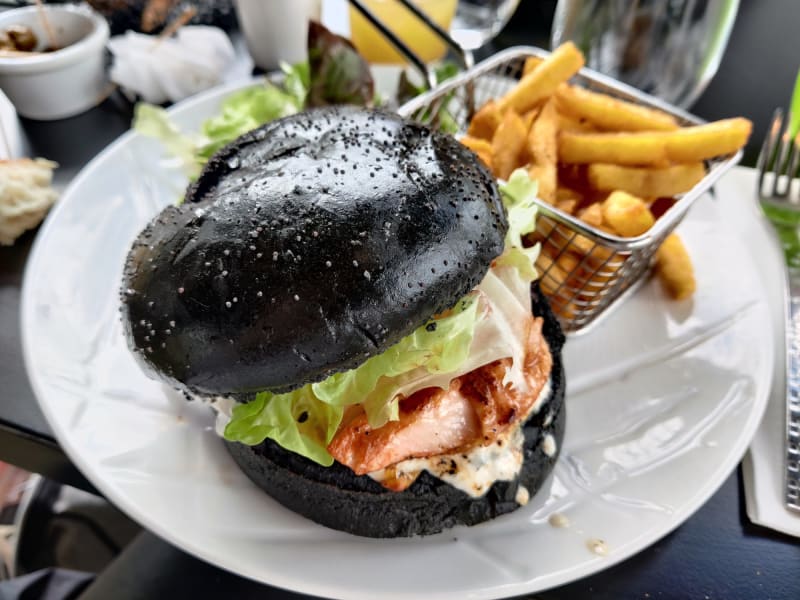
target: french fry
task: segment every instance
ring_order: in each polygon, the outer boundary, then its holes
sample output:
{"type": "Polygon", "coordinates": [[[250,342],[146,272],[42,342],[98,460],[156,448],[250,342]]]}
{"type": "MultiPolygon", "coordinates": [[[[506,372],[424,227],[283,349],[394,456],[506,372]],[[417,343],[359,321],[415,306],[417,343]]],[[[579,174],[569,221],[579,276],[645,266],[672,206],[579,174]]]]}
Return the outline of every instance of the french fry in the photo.
{"type": "Polygon", "coordinates": [[[744,118],[733,118],[713,122],[693,127],[687,127],[665,134],[667,155],[668,160],[675,162],[688,162],[699,161],[736,152],[747,143],[752,129],[752,123],[744,118]]]}
{"type": "Polygon", "coordinates": [[[491,140],[497,128],[502,120],[502,115],[494,101],[490,100],[480,108],[471,121],[467,132],[469,136],[487,140],[491,140]]]}
{"type": "Polygon", "coordinates": [[[686,248],[678,235],[673,233],[668,236],[656,253],[655,271],[668,295],[673,299],[680,300],[690,297],[696,289],[696,282],[692,264],[686,248]]]}
{"type": "Polygon", "coordinates": [[[566,198],[558,199],[558,195],[556,195],[556,199],[554,205],[554,207],[568,214],[574,215],[576,211],[578,204],[578,200],[574,198],[566,198]]]}
{"type": "Polygon", "coordinates": [[[619,235],[623,237],[635,237],[644,233],[653,226],[655,220],[648,206],[643,200],[624,191],[616,191],[611,193],[602,205],[602,219],[607,224],[619,235]]]}
{"type": "Polygon", "coordinates": [[[704,177],[706,172],[702,161],[659,168],[633,167],[598,163],[588,165],[587,174],[590,185],[596,189],[604,191],[622,190],[639,197],[665,197],[683,193],[688,191],[704,177]]]}
{"type": "Polygon", "coordinates": [[[467,135],[461,138],[460,142],[474,152],[489,169],[492,170],[492,146],[489,141],[467,135]]]}
{"type": "Polygon", "coordinates": [[[603,212],[601,204],[597,203],[594,203],[579,211],[578,216],[581,220],[595,228],[600,228],[603,224],[603,212]]]}
{"type": "Polygon", "coordinates": [[[575,74],[584,64],[584,59],[582,54],[572,42],[566,42],[557,48],[553,53],[534,69],[522,77],[518,84],[499,100],[498,104],[501,111],[512,109],[518,112],[524,112],[553,94],[557,87],[575,74]]]}
{"type": "Polygon", "coordinates": [[[527,131],[521,117],[515,111],[507,111],[492,138],[492,154],[493,172],[497,178],[506,180],[519,164],[519,158],[525,144],[527,131]]]}
{"type": "Polygon", "coordinates": [[[531,127],[527,137],[527,148],[532,164],[528,171],[539,181],[539,197],[552,205],[555,201],[555,195],[557,184],[557,115],[553,101],[546,101],[538,117],[531,127]]]}
{"type": "MultiPolygon", "coordinates": [[[[534,107],[522,115],[523,124],[524,124],[529,136],[530,131],[540,112],[541,107],[534,107]]],[[[526,165],[530,163],[532,159],[527,143],[526,142],[520,157],[521,164],[526,165]]]]}
{"type": "Polygon", "coordinates": [[[555,191],[557,183],[557,174],[555,170],[549,168],[545,165],[541,165],[531,164],[528,168],[528,173],[531,179],[535,179],[538,184],[537,196],[549,204],[554,204],[555,200],[555,191]]]}
{"type": "Polygon", "coordinates": [[[595,132],[598,130],[586,119],[558,112],[558,131],[567,131],[581,133],[588,133],[595,132]]]}
{"type": "Polygon", "coordinates": [[[575,201],[576,206],[581,204],[583,200],[583,194],[579,191],[563,185],[559,184],[556,190],[556,202],[569,201],[575,201]]]}
{"type": "Polygon", "coordinates": [[[540,252],[536,259],[535,266],[537,270],[541,275],[540,282],[543,289],[547,294],[552,295],[563,285],[566,280],[567,273],[559,266],[556,263],[551,256],[544,252],[540,252]]]}
{"type": "Polygon", "coordinates": [[[560,133],[558,142],[559,158],[562,162],[583,164],[594,163],[610,163],[626,165],[657,165],[672,162],[694,162],[734,152],[743,147],[750,135],[752,124],[747,119],[733,118],[667,132],[599,133],[574,133],[565,131],[560,133]]]}
{"type": "Polygon", "coordinates": [[[523,70],[523,76],[528,74],[540,65],[544,60],[544,59],[537,57],[532,56],[525,59],[523,70]]]}
{"type": "Polygon", "coordinates": [[[671,130],[678,129],[679,125],[672,116],[660,111],[648,108],[575,86],[561,85],[556,90],[556,97],[559,111],[589,120],[601,129],[616,131],[638,131],[671,130]]]}
{"type": "Polygon", "coordinates": [[[647,165],[667,160],[665,143],[659,133],[574,133],[563,130],[559,135],[558,142],[559,160],[566,163],[588,164],[593,163],[610,163],[628,165],[647,165]]]}

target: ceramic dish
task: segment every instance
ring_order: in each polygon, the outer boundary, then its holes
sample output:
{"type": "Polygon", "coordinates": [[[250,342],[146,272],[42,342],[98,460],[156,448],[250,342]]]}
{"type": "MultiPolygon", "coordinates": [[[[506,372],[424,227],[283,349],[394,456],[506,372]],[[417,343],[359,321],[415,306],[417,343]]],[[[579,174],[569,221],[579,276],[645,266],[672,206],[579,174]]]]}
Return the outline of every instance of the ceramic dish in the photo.
{"type": "Polygon", "coordinates": [[[102,98],[108,84],[105,72],[105,45],[109,38],[109,27],[101,16],[86,6],[44,6],[58,49],[54,51],[44,51],[48,40],[38,7],[28,7],[0,12],[0,30],[12,25],[24,25],[30,27],[38,39],[37,53],[26,56],[0,56],[0,86],[14,104],[19,114],[32,119],[51,120],[64,118],[79,114],[96,105],[102,98]]]}
{"type": "MultiPolygon", "coordinates": [[[[28,264],[23,293],[22,326],[25,360],[36,395],[62,447],[99,490],[134,519],[175,545],[214,564],[265,583],[317,595],[354,598],[494,598],[534,592],[600,571],[638,552],[682,523],[715,491],[741,459],[765,408],[773,365],[773,345],[766,291],[780,289],[780,280],[763,283],[750,253],[757,240],[741,241],[708,195],[697,204],[679,229],[695,261],[699,289],[692,302],[668,302],[653,280],[589,334],[569,340],[566,347],[568,425],[561,456],[552,477],[526,507],[495,521],[419,539],[371,540],[325,529],[286,510],[259,491],[236,467],[213,430],[213,417],[208,408],[185,400],[141,373],[123,338],[117,311],[122,261],[135,234],[161,207],[179,198],[185,180],[167,166],[158,143],[129,132],[93,160],[70,186],[40,232],[28,264]]],[[[183,129],[190,132],[215,111],[231,87],[213,91],[177,106],[170,113],[183,129]]]]}

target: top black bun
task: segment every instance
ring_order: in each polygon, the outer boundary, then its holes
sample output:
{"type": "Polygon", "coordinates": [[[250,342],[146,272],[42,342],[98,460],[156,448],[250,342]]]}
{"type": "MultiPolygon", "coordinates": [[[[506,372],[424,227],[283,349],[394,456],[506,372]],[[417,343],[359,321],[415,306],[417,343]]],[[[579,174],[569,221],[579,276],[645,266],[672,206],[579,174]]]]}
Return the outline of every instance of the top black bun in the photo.
{"type": "Polygon", "coordinates": [[[246,134],[214,156],[187,192],[185,204],[165,208],[139,236],[127,258],[123,287],[123,320],[130,345],[156,373],[171,382],[203,394],[245,394],[261,390],[286,391],[356,366],[400,340],[438,312],[451,307],[480,281],[494,258],[502,252],[507,223],[493,178],[471,152],[450,137],[386,112],[348,107],[319,109],[279,120],[246,134]]]}

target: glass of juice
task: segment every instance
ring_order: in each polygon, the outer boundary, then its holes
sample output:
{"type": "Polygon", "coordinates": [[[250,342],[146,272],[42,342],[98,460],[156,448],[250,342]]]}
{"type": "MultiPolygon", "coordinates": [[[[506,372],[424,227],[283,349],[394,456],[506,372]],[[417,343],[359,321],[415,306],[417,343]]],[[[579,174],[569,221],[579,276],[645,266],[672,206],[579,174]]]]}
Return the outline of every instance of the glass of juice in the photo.
{"type": "MultiPolygon", "coordinates": [[[[434,62],[444,57],[447,49],[446,44],[422,22],[396,0],[363,0],[366,7],[380,20],[385,24],[425,62],[434,62]]],[[[397,52],[388,40],[351,6],[350,10],[350,38],[361,55],[369,62],[381,64],[402,64],[406,62],[403,56],[397,52]]],[[[445,31],[449,29],[459,0],[413,0],[418,7],[445,31]]]]}

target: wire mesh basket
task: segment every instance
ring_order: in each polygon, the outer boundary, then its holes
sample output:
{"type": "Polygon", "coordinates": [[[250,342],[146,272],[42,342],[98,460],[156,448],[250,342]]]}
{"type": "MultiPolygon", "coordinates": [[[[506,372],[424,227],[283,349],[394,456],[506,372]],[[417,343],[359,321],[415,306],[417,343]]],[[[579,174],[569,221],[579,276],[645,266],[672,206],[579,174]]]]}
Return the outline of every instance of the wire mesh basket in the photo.
{"type": "MultiPolygon", "coordinates": [[[[687,193],[676,197],[675,201],[647,232],[635,238],[621,238],[591,226],[543,201],[537,201],[539,212],[536,231],[530,235],[528,242],[542,244],[537,264],[541,288],[547,296],[565,331],[572,333],[583,332],[602,315],[607,313],[646,279],[658,248],[686,214],[692,203],[705,193],[721,175],[741,159],[740,152],[706,161],[706,176],[687,193]]],[[[491,99],[501,97],[513,87],[522,76],[525,60],[529,57],[546,58],[550,53],[534,47],[515,47],[497,54],[403,105],[399,110],[401,116],[436,127],[444,110],[457,125],[461,134],[465,133],[475,109],[491,99]]],[[[701,119],[603,75],[584,68],[572,80],[587,88],[671,114],[682,125],[694,125],[704,123],[701,119]]]]}

